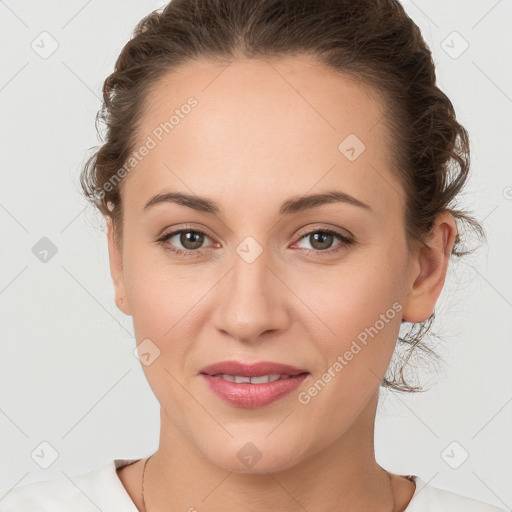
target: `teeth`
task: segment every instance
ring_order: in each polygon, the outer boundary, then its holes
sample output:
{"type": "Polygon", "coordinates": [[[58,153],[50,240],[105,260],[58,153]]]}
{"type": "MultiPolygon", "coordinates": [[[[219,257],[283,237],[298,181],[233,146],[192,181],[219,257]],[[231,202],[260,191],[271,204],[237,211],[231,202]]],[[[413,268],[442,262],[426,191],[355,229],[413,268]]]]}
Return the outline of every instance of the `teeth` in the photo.
{"type": "Polygon", "coordinates": [[[225,380],[238,383],[251,383],[256,384],[272,382],[276,381],[280,379],[284,379],[289,378],[289,375],[272,374],[254,377],[240,376],[235,376],[224,374],[221,377],[225,380]]]}

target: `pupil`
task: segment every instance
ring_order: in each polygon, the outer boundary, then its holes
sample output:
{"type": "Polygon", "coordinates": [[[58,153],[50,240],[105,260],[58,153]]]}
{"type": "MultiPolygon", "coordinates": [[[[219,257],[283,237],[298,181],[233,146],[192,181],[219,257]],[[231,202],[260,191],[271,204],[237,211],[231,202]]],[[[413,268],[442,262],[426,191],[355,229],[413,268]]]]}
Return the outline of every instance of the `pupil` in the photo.
{"type": "Polygon", "coordinates": [[[203,236],[201,233],[189,231],[190,232],[183,232],[180,237],[180,243],[186,248],[190,250],[200,248],[203,242],[203,236]]]}
{"type": "Polygon", "coordinates": [[[316,233],[312,235],[314,242],[312,245],[316,250],[329,248],[329,247],[332,242],[333,235],[328,233],[316,233]],[[315,248],[315,244],[317,244],[319,238],[320,240],[320,246],[315,248]],[[327,243],[325,243],[325,239],[327,239],[327,243]],[[322,245],[322,240],[324,240],[324,241],[322,245]]]}

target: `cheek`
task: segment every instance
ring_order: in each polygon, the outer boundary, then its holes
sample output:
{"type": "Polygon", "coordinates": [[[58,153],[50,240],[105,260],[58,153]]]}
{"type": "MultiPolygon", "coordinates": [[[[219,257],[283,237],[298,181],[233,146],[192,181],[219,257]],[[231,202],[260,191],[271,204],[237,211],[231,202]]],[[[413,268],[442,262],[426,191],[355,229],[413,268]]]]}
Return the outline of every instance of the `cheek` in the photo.
{"type": "MultiPolygon", "coordinates": [[[[356,257],[329,268],[320,268],[309,271],[307,281],[295,279],[294,290],[308,308],[307,318],[310,325],[316,322],[318,326],[325,334],[324,338],[347,340],[355,337],[366,328],[371,326],[383,315],[387,315],[386,320],[394,320],[402,298],[402,267],[399,262],[399,258],[386,258],[376,253],[375,258],[365,256],[364,260],[356,257]]],[[[401,323],[396,321],[387,323],[401,323]]]]}
{"type": "MultiPolygon", "coordinates": [[[[345,404],[354,411],[377,389],[389,365],[396,343],[401,323],[403,277],[405,258],[396,247],[375,246],[375,251],[367,251],[364,257],[355,257],[325,274],[325,269],[309,276],[308,283],[315,283],[309,288],[303,284],[298,293],[316,314],[307,316],[303,328],[307,329],[318,350],[322,355],[323,368],[318,369],[321,373],[319,387],[328,382],[326,391],[316,403],[320,407],[328,407],[330,401],[345,404]]],[[[333,409],[332,414],[340,419],[333,409]]]]}
{"type": "Polygon", "coordinates": [[[301,398],[313,421],[321,417],[323,423],[335,426],[334,431],[338,432],[349,426],[378,388],[388,368],[395,346],[400,327],[401,313],[400,292],[397,288],[397,269],[393,269],[381,259],[377,258],[359,265],[332,273],[328,278],[315,280],[315,294],[309,293],[307,301],[321,319],[321,324],[314,315],[308,321],[308,330],[315,345],[315,349],[322,354],[323,363],[311,387],[305,390],[301,398]]]}
{"type": "Polygon", "coordinates": [[[143,251],[134,251],[126,258],[125,269],[126,292],[131,308],[135,333],[137,341],[149,338],[157,344],[164,358],[176,360],[183,356],[182,352],[191,345],[191,341],[199,336],[200,330],[204,325],[204,311],[208,304],[212,286],[218,279],[209,269],[171,263],[161,257],[151,260],[152,254],[143,255],[143,251]]]}
{"type": "MultiPolygon", "coordinates": [[[[183,272],[184,267],[164,267],[156,265],[150,266],[143,264],[137,265],[133,259],[126,268],[127,294],[131,305],[135,338],[144,350],[139,350],[143,371],[154,394],[161,404],[170,403],[175,404],[176,411],[187,411],[190,407],[192,415],[193,406],[190,402],[190,397],[181,386],[186,384],[184,377],[192,374],[194,368],[190,367],[194,345],[193,340],[197,339],[205,323],[198,320],[201,301],[207,293],[207,287],[190,277],[190,272],[183,272]],[[150,362],[144,363],[144,353],[149,353],[150,362]]],[[[181,421],[180,414],[173,414],[175,422],[181,421]]]]}

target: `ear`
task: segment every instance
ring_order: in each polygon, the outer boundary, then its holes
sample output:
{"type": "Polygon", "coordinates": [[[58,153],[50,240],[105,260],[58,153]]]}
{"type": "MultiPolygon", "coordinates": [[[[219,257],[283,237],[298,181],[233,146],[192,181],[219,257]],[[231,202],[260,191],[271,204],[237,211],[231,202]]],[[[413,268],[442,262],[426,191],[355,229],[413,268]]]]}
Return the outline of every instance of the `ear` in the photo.
{"type": "Polygon", "coordinates": [[[420,246],[411,262],[411,269],[409,285],[409,292],[404,302],[403,315],[403,321],[413,322],[415,323],[425,321],[432,315],[435,305],[443,287],[449,262],[457,231],[456,223],[452,215],[447,212],[442,212],[437,218],[428,240],[426,242],[428,247],[420,246]]]}
{"type": "Polygon", "coordinates": [[[113,281],[115,292],[115,303],[120,310],[127,315],[131,315],[131,310],[127,299],[123,268],[122,253],[114,238],[114,232],[111,219],[108,216],[107,221],[107,236],[109,259],[111,276],[113,281]]]}

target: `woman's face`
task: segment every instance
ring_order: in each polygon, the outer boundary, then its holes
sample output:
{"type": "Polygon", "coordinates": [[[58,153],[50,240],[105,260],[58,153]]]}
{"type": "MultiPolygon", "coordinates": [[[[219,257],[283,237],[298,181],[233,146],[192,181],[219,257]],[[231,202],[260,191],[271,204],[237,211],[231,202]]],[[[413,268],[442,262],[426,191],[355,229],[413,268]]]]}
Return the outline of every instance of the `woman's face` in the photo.
{"type": "Polygon", "coordinates": [[[136,339],[142,350],[143,369],[162,410],[162,428],[180,437],[215,464],[232,471],[260,472],[287,468],[329,447],[345,434],[367,424],[368,414],[392,355],[402,318],[419,298],[410,292],[420,269],[418,259],[408,253],[404,228],[404,192],[394,176],[381,104],[356,83],[305,58],[273,60],[238,60],[225,67],[209,62],[194,62],[167,76],[149,97],[139,133],[137,166],[126,176],[122,190],[124,212],[122,260],[109,231],[109,250],[118,306],[133,319],[136,339]],[[267,361],[291,365],[309,373],[296,389],[265,405],[251,407],[221,398],[211,390],[201,368],[225,360],[249,363],[267,361]],[[189,206],[165,200],[144,208],[155,195],[171,193],[193,196],[189,206]],[[301,197],[335,192],[338,200],[292,203],[301,197]],[[248,451],[262,458],[252,467],[240,456],[248,451]],[[214,203],[216,208],[200,208],[203,199],[214,203]],[[180,230],[184,231],[158,243],[163,236],[180,230]]]}

